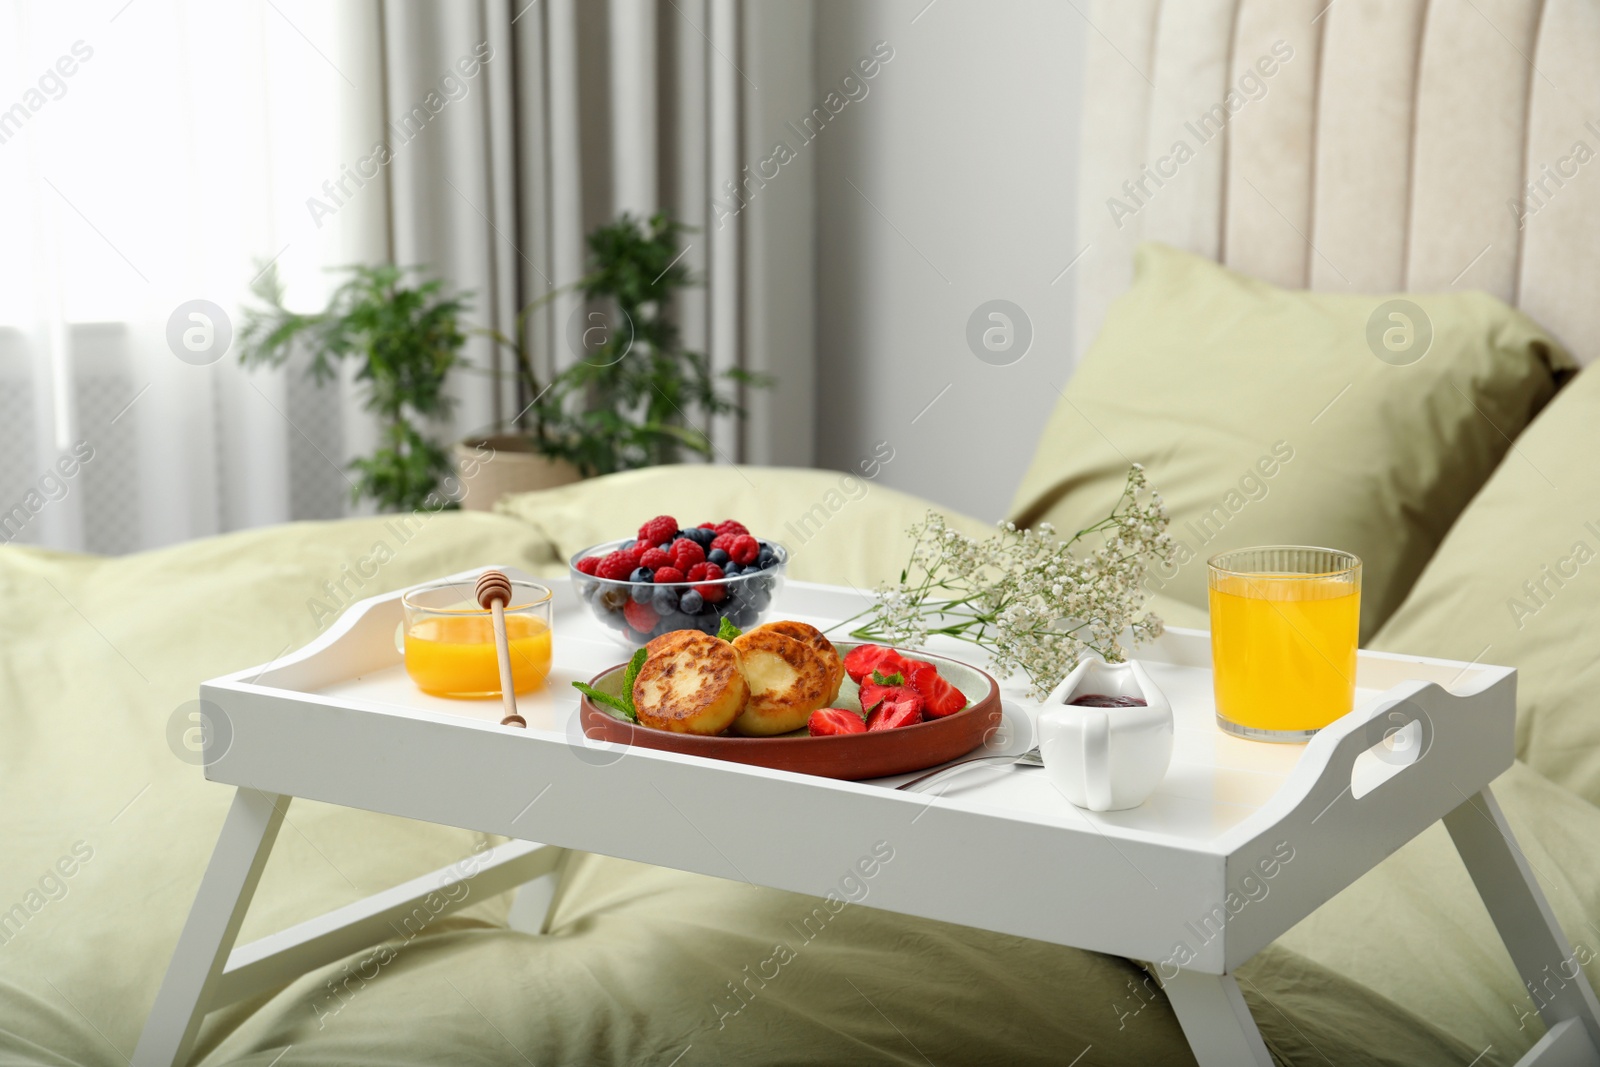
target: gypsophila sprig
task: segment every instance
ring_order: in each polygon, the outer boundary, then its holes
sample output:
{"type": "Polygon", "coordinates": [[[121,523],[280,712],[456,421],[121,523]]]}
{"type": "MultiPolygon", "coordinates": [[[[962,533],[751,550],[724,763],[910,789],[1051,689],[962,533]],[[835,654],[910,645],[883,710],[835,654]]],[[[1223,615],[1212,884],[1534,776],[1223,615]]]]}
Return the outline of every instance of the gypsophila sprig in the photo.
{"type": "Polygon", "coordinates": [[[1125,659],[1124,637],[1134,644],[1160,636],[1164,625],[1157,615],[1141,611],[1147,595],[1142,582],[1153,563],[1171,563],[1175,546],[1167,532],[1168,517],[1159,494],[1149,488],[1142,465],[1135,464],[1130,470],[1121,496],[1109,516],[1062,541],[1048,523],[1025,531],[1003,522],[995,535],[981,540],[958,533],[934,511],[909,531],[914,540],[911,557],[898,582],[881,585],[864,624],[852,631],[851,636],[901,647],[921,647],[931,635],[943,634],[976,644],[988,652],[996,674],[1025,673],[1034,696],[1042,700],[1086,653],[1093,651],[1111,663],[1125,659]]]}

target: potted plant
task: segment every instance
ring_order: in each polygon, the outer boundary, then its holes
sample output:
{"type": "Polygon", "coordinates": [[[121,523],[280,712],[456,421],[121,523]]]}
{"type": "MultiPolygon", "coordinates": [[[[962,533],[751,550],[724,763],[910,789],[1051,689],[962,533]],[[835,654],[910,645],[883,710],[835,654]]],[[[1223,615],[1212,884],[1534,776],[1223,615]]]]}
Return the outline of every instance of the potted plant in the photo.
{"type": "MultiPolygon", "coordinates": [[[[542,385],[524,341],[526,318],[555,297],[551,292],[519,313],[514,339],[495,331],[483,331],[511,354],[524,395],[533,399],[513,432],[463,441],[456,446],[464,483],[472,486],[467,506],[488,506],[503,490],[510,467],[499,463],[507,445],[560,464],[584,477],[679,461],[686,452],[709,457],[713,448],[707,434],[690,422],[691,414],[745,416],[741,404],[719,387],[722,379],[753,388],[771,385],[770,378],[735,369],[713,375],[705,355],[684,349],[670,311],[674,294],[696,283],[680,261],[679,236],[687,228],[658,212],[645,223],[626,213],[589,235],[589,273],[565,290],[582,293],[587,309],[570,333],[577,360],[542,385]],[[481,458],[487,448],[495,449],[495,463],[479,463],[477,473],[468,475],[465,462],[481,458]],[[480,491],[475,481],[495,479],[495,487],[480,491]],[[612,317],[591,309],[608,304],[612,317]]],[[[544,487],[548,483],[507,486],[509,490],[544,487]]]]}
{"type": "Polygon", "coordinates": [[[382,424],[382,444],[370,455],[352,461],[358,474],[352,498],[370,498],[383,510],[437,509],[456,506],[453,500],[437,492],[441,481],[454,472],[449,454],[425,429],[423,423],[448,416],[455,402],[444,390],[447,375],[458,365],[466,337],[459,320],[466,307],[463,296],[447,294],[440,279],[406,282],[406,270],[392,265],[348,267],[350,278],[336,289],[324,310],[303,315],[283,306],[283,287],[273,267],[264,270],[251,288],[264,306],[247,309],[241,334],[241,362],[245,365],[282,366],[299,342],[311,356],[309,372],[319,384],[334,379],[338,362],[350,356],[363,361],[356,377],[366,385],[365,409],[376,413],[382,424]]]}
{"type": "Polygon", "coordinates": [[[527,318],[543,301],[535,301],[518,313],[512,337],[493,329],[478,330],[512,355],[518,382],[532,400],[518,417],[516,428],[460,440],[453,447],[456,474],[463,486],[462,503],[467,510],[490,510],[496,500],[507,494],[534,491],[573,483],[585,477],[582,471],[566,459],[564,449],[556,443],[567,433],[559,406],[547,401],[552,389],[541,388],[525,341],[527,318]]]}
{"type": "Polygon", "coordinates": [[[461,322],[469,296],[449,293],[441,279],[407,279],[414,271],[391,265],[354,267],[321,312],[301,313],[288,310],[275,268],[265,269],[251,288],[262,306],[247,309],[241,334],[241,362],[280,367],[299,344],[311,353],[310,373],[319,384],[334,379],[338,362],[352,356],[362,360],[357,378],[368,386],[365,407],[383,422],[383,445],[352,463],[359,475],[352,496],[371,499],[387,510],[465,506],[486,510],[504,493],[546,488],[600,474],[677,461],[685,451],[709,457],[712,443],[690,416],[745,415],[739,403],[719,388],[719,378],[757,388],[771,380],[735,369],[714,376],[704,355],[683,349],[669,310],[674,293],[695,283],[679,261],[678,238],[685,228],[658,213],[645,224],[626,214],[589,235],[590,272],[564,291],[579,291],[591,307],[609,303],[623,329],[579,331],[578,359],[542,385],[525,342],[527,318],[557,294],[549,294],[520,311],[511,337],[494,329],[478,330],[511,354],[518,382],[531,401],[509,429],[457,443],[454,457],[428,433],[428,423],[449,416],[455,402],[443,389],[451,370],[472,369],[460,356],[468,335],[461,322]],[[455,492],[440,494],[439,485],[454,475],[461,480],[455,492]]]}

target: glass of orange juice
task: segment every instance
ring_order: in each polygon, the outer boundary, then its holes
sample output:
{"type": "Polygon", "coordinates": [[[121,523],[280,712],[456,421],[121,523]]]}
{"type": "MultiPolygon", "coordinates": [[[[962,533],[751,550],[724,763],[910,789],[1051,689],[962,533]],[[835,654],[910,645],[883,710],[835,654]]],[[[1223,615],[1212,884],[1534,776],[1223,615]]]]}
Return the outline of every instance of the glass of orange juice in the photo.
{"type": "MultiPolygon", "coordinates": [[[[462,583],[442,583],[410,590],[401,597],[404,610],[403,653],[406,672],[425,693],[448,698],[499,698],[500,682],[492,613],[476,604],[473,582],[462,583]]],[[[512,581],[512,602],[504,611],[514,690],[520,695],[542,685],[552,666],[551,616],[553,591],[539,583],[512,581]]]]}
{"type": "Polygon", "coordinates": [[[1353,709],[1359,620],[1361,560],[1351,553],[1317,547],[1268,546],[1221,553],[1209,559],[1209,605],[1217,723],[1224,731],[1253,740],[1300,743],[1353,709]]]}

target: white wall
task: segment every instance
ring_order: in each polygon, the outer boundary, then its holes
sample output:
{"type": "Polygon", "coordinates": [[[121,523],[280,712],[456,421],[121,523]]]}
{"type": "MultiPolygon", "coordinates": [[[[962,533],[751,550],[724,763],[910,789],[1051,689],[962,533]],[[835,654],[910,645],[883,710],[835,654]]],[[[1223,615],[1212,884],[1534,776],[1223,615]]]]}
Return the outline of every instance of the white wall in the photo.
{"type": "Polygon", "coordinates": [[[819,466],[851,470],[883,440],[895,448],[878,481],[986,519],[1002,518],[1071,367],[1073,273],[1060,274],[1080,249],[1074,239],[1075,176],[1085,23],[1069,3],[1047,0],[822,0],[817,9],[816,87],[820,99],[882,40],[894,56],[817,139],[818,311],[817,457],[819,466]],[[968,348],[967,321],[978,305],[998,297],[1020,306],[1033,326],[1028,354],[1007,367],[984,363],[968,348]]]}

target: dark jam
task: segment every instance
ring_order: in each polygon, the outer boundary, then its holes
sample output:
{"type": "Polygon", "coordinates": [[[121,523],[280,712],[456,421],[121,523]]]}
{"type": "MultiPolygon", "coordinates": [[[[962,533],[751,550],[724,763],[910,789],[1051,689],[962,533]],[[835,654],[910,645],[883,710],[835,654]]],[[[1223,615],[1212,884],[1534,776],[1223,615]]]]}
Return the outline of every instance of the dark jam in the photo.
{"type": "Polygon", "coordinates": [[[1079,706],[1103,708],[1114,708],[1148,706],[1143,698],[1100,694],[1082,694],[1067,703],[1073,706],[1079,706]]]}

